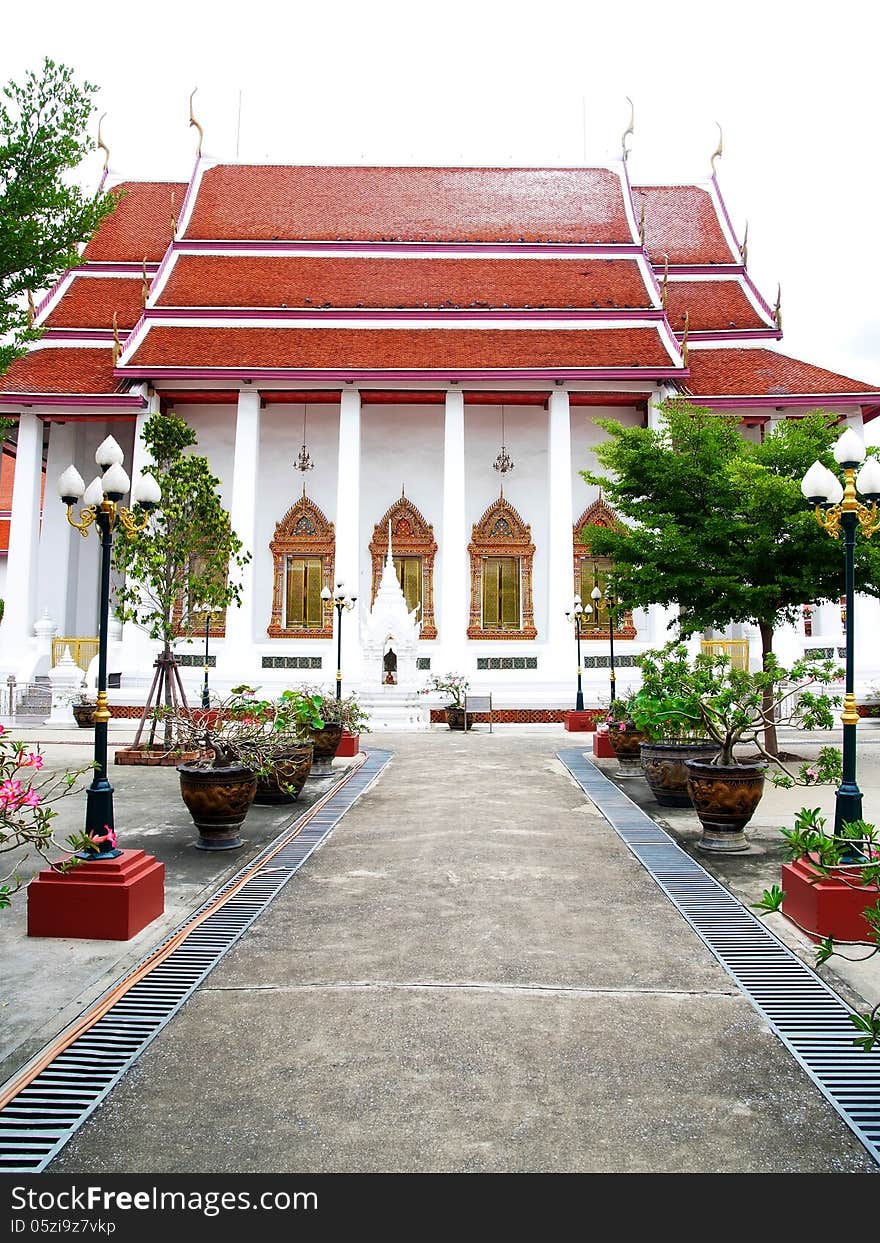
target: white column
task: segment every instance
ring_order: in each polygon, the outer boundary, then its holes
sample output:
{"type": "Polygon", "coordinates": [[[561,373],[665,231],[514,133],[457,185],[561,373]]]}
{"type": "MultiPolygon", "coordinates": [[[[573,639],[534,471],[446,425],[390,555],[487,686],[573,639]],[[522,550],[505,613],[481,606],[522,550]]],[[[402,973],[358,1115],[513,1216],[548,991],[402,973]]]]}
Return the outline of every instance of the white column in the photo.
{"type": "MultiPolygon", "coordinates": [[[[334,592],[336,582],[342,581],[349,593],[355,593],[358,598],[356,607],[350,611],[343,610],[341,619],[342,637],[341,665],[343,694],[357,686],[361,678],[360,639],[360,619],[370,608],[368,580],[361,581],[360,566],[360,469],[361,447],[361,403],[359,390],[347,385],[341,393],[340,405],[335,530],[335,581],[329,585],[334,592]]],[[[334,644],[329,673],[323,681],[335,684],[339,617],[334,607],[334,644]]]]}
{"type": "Polygon", "coordinates": [[[440,546],[441,568],[439,592],[434,591],[439,604],[438,635],[441,645],[443,668],[432,668],[432,673],[464,672],[466,659],[466,636],[469,616],[468,571],[465,482],[464,395],[459,389],[447,391],[445,405],[442,528],[440,546]]]}
{"type": "Polygon", "coordinates": [[[554,387],[549,401],[548,460],[549,521],[547,658],[548,674],[552,669],[569,689],[574,686],[577,670],[577,653],[571,625],[563,615],[571,605],[574,591],[572,547],[573,533],[570,410],[568,391],[554,387]]]}
{"type": "MultiPolygon", "coordinates": [[[[39,418],[28,412],[22,412],[19,419],[11,514],[6,584],[5,610],[0,633],[0,665],[7,671],[14,669],[30,646],[36,617],[36,600],[41,488],[43,425],[39,418]]],[[[60,498],[56,503],[62,508],[60,498]]]]}
{"type": "MultiPolygon", "coordinates": [[[[239,394],[236,423],[230,514],[232,528],[243,542],[244,549],[251,553],[251,561],[240,572],[242,606],[227,608],[225,640],[222,653],[218,655],[218,672],[245,681],[255,672],[256,662],[254,652],[256,602],[254,592],[254,566],[258,551],[255,544],[258,488],[260,425],[260,399],[258,390],[244,389],[239,394]]],[[[265,601],[267,615],[270,601],[265,601]]]]}
{"type": "MultiPolygon", "coordinates": [[[[152,678],[152,664],[159,646],[142,628],[128,621],[122,628],[122,644],[121,661],[123,674],[130,673],[142,680],[152,678]]],[[[149,463],[151,459],[143,439],[143,432],[146,422],[159,408],[159,397],[154,394],[151,400],[149,409],[137,415],[135,421],[131,465],[129,472],[133,487],[140,478],[143,467],[149,463]]]]}
{"type": "Polygon", "coordinates": [[[46,610],[57,624],[60,635],[68,635],[68,596],[70,588],[70,561],[72,540],[82,538],[69,524],[65,507],[57,495],[56,480],[68,466],[75,463],[76,455],[75,433],[76,423],[55,423],[50,426],[46,474],[46,493],[39,548],[40,569],[37,605],[39,612],[46,610]]]}

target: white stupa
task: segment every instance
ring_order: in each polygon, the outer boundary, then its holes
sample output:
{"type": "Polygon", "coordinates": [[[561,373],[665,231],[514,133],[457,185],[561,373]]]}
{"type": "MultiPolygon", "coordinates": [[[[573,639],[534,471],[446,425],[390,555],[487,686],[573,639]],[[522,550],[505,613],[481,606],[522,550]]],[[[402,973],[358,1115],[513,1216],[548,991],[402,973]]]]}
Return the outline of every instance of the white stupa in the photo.
{"type": "Polygon", "coordinates": [[[425,729],[428,724],[428,707],[419,689],[424,679],[418,672],[416,664],[421,623],[417,618],[419,607],[409,610],[393,563],[391,529],[389,522],[388,549],[375,599],[361,632],[362,665],[363,674],[359,698],[371,716],[372,728],[425,729]]]}

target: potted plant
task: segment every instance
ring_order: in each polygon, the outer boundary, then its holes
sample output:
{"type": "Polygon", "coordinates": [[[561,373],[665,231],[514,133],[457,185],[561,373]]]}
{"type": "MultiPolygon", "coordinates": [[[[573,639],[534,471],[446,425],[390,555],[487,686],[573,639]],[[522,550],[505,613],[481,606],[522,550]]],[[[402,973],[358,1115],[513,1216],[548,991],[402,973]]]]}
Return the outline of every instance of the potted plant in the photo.
{"type": "Polygon", "coordinates": [[[71,700],[72,711],[77,724],[81,728],[87,728],[94,725],[93,715],[97,707],[97,700],[91,696],[87,690],[83,689],[74,694],[71,700]]]}
{"type": "Polygon", "coordinates": [[[686,760],[713,759],[719,747],[702,731],[694,688],[689,683],[688,654],[685,645],[676,643],[659,650],[645,652],[637,661],[642,673],[642,686],[632,699],[630,706],[632,719],[645,738],[640,745],[640,762],[647,784],[657,802],[663,806],[692,806],[687,787],[686,760]]]}
{"type": "Polygon", "coordinates": [[[257,777],[256,804],[267,804],[296,801],[311,770],[313,756],[312,731],[322,729],[325,723],[321,713],[323,699],[321,695],[302,690],[287,689],[275,700],[256,700],[256,688],[244,685],[233,688],[228,714],[259,726],[259,732],[244,745],[244,759],[249,759],[257,777]]]}
{"type": "MultiPolygon", "coordinates": [[[[838,682],[842,672],[830,661],[803,659],[786,671],[771,653],[767,657],[764,669],[752,672],[732,668],[727,656],[701,653],[691,661],[682,660],[679,674],[683,698],[678,713],[715,744],[716,754],[712,760],[686,760],[687,790],[704,830],[697,846],[706,851],[734,852],[749,849],[744,830],[762,797],[768,763],[781,766],[771,779],[778,785],[793,785],[797,780],[765,746],[762,737],[769,721],[802,729],[833,728],[833,709],[841,700],[816,689],[838,682]],[[740,760],[734,750],[740,744],[752,744],[759,752],[758,762],[740,760]]],[[[661,655],[673,655],[674,642],[663,649],[661,655]]],[[[828,747],[825,752],[835,757],[839,767],[839,753],[828,747]]]]}
{"type": "Polygon", "coordinates": [[[644,734],[633,719],[632,709],[635,693],[613,699],[604,717],[607,726],[609,742],[619,765],[618,775],[622,777],[642,776],[639,765],[640,745],[644,738],[644,734]]]}
{"type": "Polygon", "coordinates": [[[237,711],[237,695],[230,700],[219,702],[217,718],[212,728],[196,724],[185,710],[178,711],[174,724],[177,735],[187,750],[197,749],[199,758],[176,765],[180,778],[181,795],[199,832],[196,848],[206,850],[234,850],[242,845],[239,830],[257,793],[257,769],[263,764],[260,758],[265,746],[264,723],[237,711]]]}
{"type": "Polygon", "coordinates": [[[323,727],[312,729],[310,736],[315,751],[310,776],[326,776],[332,772],[332,763],[344,734],[357,743],[361,732],[369,732],[369,715],[361,706],[353,694],[337,700],[334,693],[314,687],[301,687],[300,691],[320,701],[320,715],[323,720],[323,727]]]}
{"type": "Polygon", "coordinates": [[[446,719],[450,730],[463,730],[472,728],[472,721],[467,719],[464,708],[465,694],[469,687],[469,683],[463,675],[455,673],[448,673],[442,676],[433,674],[424,689],[424,693],[437,692],[444,693],[449,699],[445,705],[446,719]]]}

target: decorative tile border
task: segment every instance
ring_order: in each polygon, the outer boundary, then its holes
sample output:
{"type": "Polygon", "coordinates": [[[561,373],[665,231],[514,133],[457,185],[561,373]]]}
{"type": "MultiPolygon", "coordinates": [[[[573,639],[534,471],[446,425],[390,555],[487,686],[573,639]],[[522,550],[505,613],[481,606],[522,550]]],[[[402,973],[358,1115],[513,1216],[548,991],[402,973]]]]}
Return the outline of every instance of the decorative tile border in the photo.
{"type": "MultiPolygon", "coordinates": [[[[590,669],[605,668],[610,668],[610,662],[609,656],[585,656],[583,659],[584,668],[590,669]]],[[[632,668],[637,667],[637,657],[630,655],[623,655],[615,658],[615,668],[632,668]]]]}
{"type": "Polygon", "coordinates": [[[430,671],[431,667],[431,657],[418,657],[416,661],[416,668],[420,671],[430,671]]]}
{"type": "Polygon", "coordinates": [[[308,656],[263,656],[261,660],[261,669],[306,669],[311,670],[322,669],[324,660],[320,657],[308,656]]]}
{"type": "Polygon", "coordinates": [[[477,657],[477,671],[500,670],[537,670],[537,657],[477,657]]]}
{"type": "MultiPolygon", "coordinates": [[[[563,724],[571,708],[493,708],[492,715],[493,723],[531,724],[535,723],[550,724],[563,724]]],[[[446,723],[445,708],[432,708],[430,715],[431,723],[446,723]]],[[[603,719],[608,710],[603,708],[591,708],[586,710],[587,715],[595,721],[603,719]]],[[[489,722],[489,713],[468,713],[469,718],[477,722],[489,722]]]]}
{"type": "Polygon", "coordinates": [[[206,662],[204,655],[188,654],[177,654],[175,658],[177,664],[181,667],[197,667],[204,668],[205,664],[210,668],[216,668],[216,655],[209,655],[206,662]]]}
{"type": "Polygon", "coordinates": [[[835,659],[835,653],[838,659],[845,659],[846,655],[846,647],[818,647],[814,648],[804,648],[804,657],[824,660],[835,659]]]}

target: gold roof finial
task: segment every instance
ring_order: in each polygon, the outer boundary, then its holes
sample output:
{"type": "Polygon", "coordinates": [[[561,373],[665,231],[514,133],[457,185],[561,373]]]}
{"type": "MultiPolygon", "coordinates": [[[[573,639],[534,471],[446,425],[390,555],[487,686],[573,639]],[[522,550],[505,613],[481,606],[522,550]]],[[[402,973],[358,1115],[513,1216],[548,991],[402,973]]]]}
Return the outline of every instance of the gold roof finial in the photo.
{"type": "Polygon", "coordinates": [[[197,129],[199,137],[197,152],[197,156],[201,156],[202,152],[203,134],[203,128],[196,119],[193,112],[193,100],[198,88],[195,88],[191,94],[189,103],[190,111],[189,125],[197,129]]]}
{"type": "Polygon", "coordinates": [[[645,201],[643,197],[641,205],[639,224],[639,236],[641,245],[644,246],[646,234],[645,225],[645,201]]]}
{"type": "Polygon", "coordinates": [[[689,324],[689,311],[684,311],[684,331],[681,344],[681,349],[683,364],[686,368],[689,364],[689,348],[688,344],[689,324]]]}
{"type": "Polygon", "coordinates": [[[718,145],[716,149],[713,153],[710,160],[712,173],[713,177],[715,174],[715,162],[723,153],[723,133],[720,123],[716,122],[719,133],[718,145]]]}
{"type": "Polygon", "coordinates": [[[178,222],[177,220],[175,204],[175,192],[171,190],[170,207],[170,216],[172,240],[173,242],[175,240],[178,222]]]}
{"type": "Polygon", "coordinates": [[[740,251],[743,265],[747,267],[748,255],[748,241],[749,223],[747,219],[745,227],[742,244],[741,243],[740,251]]]}
{"type": "Polygon", "coordinates": [[[668,281],[669,259],[668,254],[664,252],[664,270],[660,293],[661,293],[661,304],[664,311],[667,310],[668,300],[668,281]]]}
{"type": "Polygon", "coordinates": [[[122,346],[119,335],[118,324],[118,316],[117,311],[114,311],[112,320],[113,330],[113,343],[112,354],[113,366],[115,367],[122,352],[122,346]]]}
{"type": "Polygon", "coordinates": [[[147,273],[147,256],[144,255],[142,263],[142,304],[146,307],[150,291],[150,282],[147,273]]]}
{"type": "Polygon", "coordinates": [[[36,317],[36,309],[32,291],[28,288],[27,293],[28,310],[27,313],[27,323],[28,329],[32,327],[36,317]]]}
{"type": "Polygon", "coordinates": [[[782,328],[781,303],[781,283],[778,283],[776,303],[773,309],[773,317],[775,321],[777,329],[781,332],[782,328]]]}
{"type": "Polygon", "coordinates": [[[630,150],[627,144],[627,138],[634,135],[634,106],[631,97],[625,97],[630,104],[631,113],[628,125],[622,136],[621,142],[622,144],[622,158],[625,163],[629,157],[630,150]]]}
{"type": "Polygon", "coordinates": [[[103,173],[107,174],[109,166],[110,151],[103,139],[102,132],[102,123],[107,114],[105,112],[99,120],[98,125],[97,148],[105,153],[103,169],[103,173]]]}

